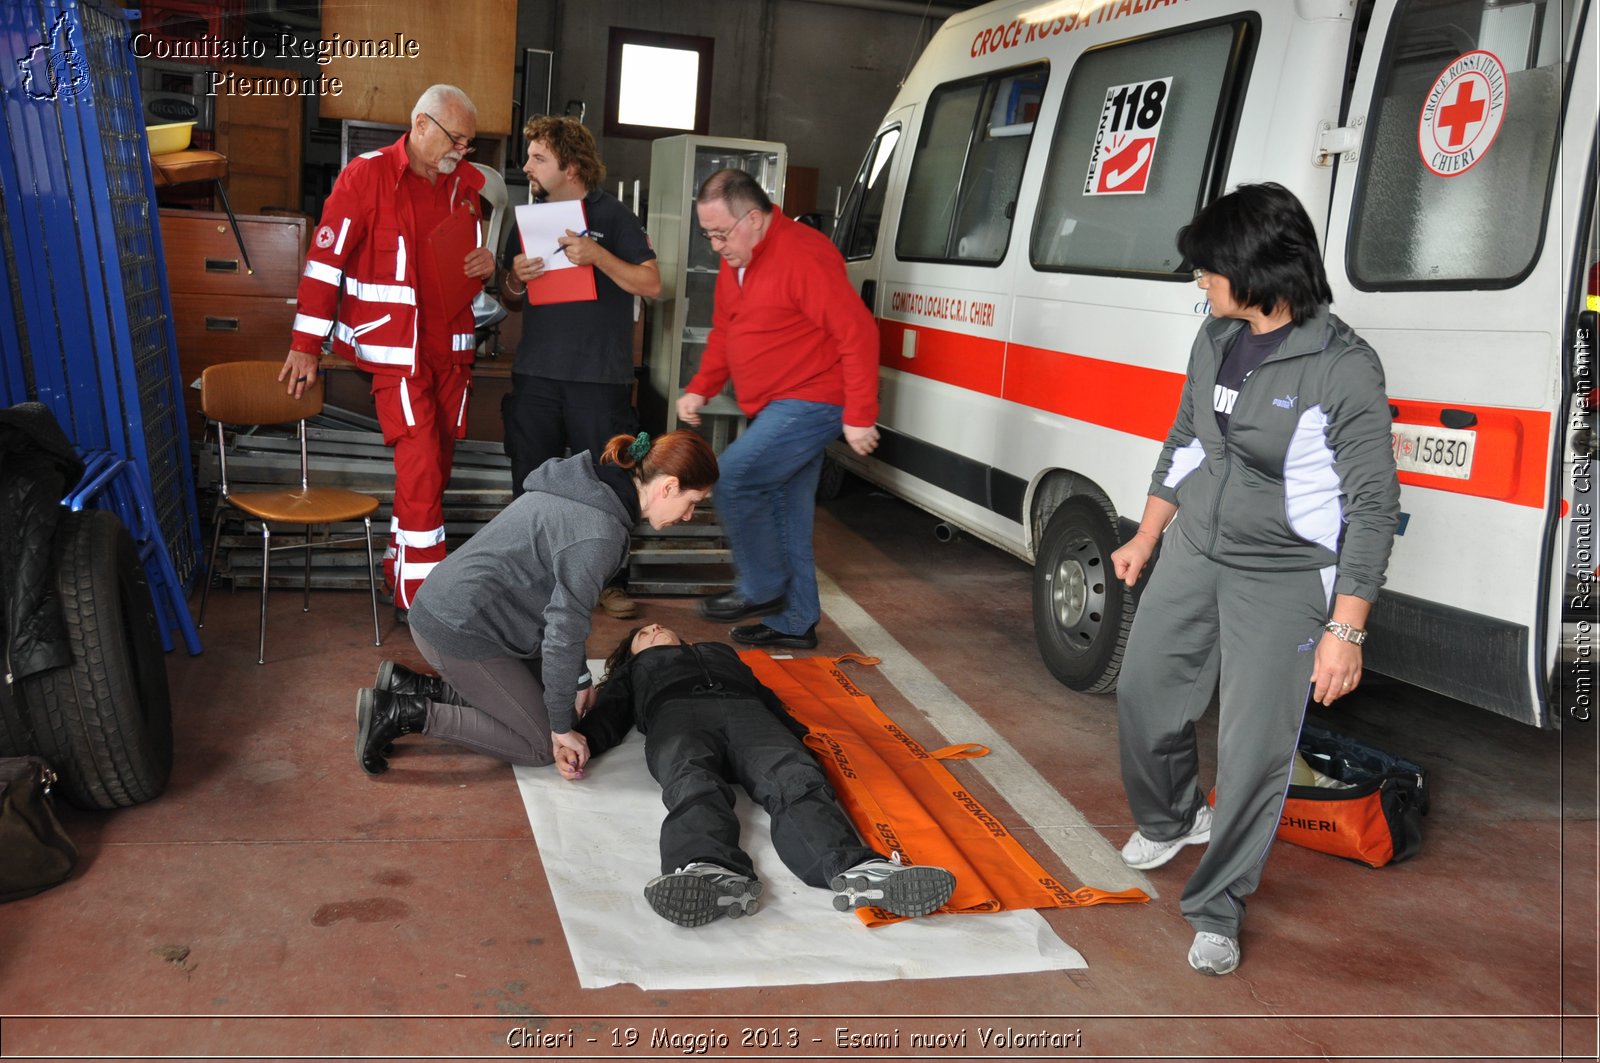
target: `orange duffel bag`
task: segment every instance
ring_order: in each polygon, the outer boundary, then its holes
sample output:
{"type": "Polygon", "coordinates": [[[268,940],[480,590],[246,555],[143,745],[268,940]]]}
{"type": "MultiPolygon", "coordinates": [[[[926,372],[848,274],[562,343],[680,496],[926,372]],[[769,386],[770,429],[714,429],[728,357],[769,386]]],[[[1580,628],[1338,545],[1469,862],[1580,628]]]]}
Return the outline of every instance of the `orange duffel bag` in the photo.
{"type": "Polygon", "coordinates": [[[1298,744],[1299,754],[1321,785],[1290,784],[1276,835],[1285,841],[1375,867],[1411,858],[1419,850],[1422,838],[1421,817],[1426,814],[1429,798],[1425,770],[1414,763],[1314,725],[1305,724],[1298,744]]]}

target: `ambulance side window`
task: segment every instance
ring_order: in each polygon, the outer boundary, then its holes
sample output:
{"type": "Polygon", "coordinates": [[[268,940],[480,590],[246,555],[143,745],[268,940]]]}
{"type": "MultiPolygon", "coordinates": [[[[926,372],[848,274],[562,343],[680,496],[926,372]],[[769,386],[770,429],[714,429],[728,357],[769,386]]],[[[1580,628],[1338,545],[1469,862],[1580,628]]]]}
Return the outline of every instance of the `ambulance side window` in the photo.
{"type": "Polygon", "coordinates": [[[1024,165],[1048,71],[1046,64],[1037,64],[942,86],[932,92],[907,181],[896,245],[898,258],[996,265],[1005,257],[1024,165]]]}
{"type": "Polygon", "coordinates": [[[1570,52],[1575,46],[1574,5],[1547,0],[1506,3],[1493,0],[1413,0],[1397,9],[1376,81],[1352,213],[1347,268],[1353,283],[1365,290],[1408,288],[1504,288],[1515,284],[1531,269],[1539,249],[1553,180],[1570,52]]]}
{"type": "Polygon", "coordinates": [[[868,152],[840,217],[834,238],[836,244],[847,259],[871,258],[875,250],[889,182],[891,165],[902,130],[896,125],[880,133],[868,152]]]}
{"type": "Polygon", "coordinates": [[[1073,66],[1041,187],[1041,201],[1031,240],[1031,260],[1037,269],[1101,273],[1155,273],[1188,279],[1174,239],[1178,230],[1214,192],[1233,131],[1228,119],[1248,72],[1252,22],[1238,20],[1108,46],[1088,52],[1073,66]]]}

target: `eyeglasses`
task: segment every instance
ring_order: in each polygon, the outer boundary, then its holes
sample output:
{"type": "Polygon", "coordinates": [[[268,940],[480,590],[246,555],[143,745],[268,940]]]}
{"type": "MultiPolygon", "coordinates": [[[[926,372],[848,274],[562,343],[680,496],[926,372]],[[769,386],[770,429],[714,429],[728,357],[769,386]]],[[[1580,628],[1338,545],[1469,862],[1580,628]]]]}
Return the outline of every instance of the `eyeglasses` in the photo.
{"type": "Polygon", "coordinates": [[[423,112],[450,140],[453,146],[464,155],[471,155],[476,150],[471,145],[471,138],[454,133],[429,113],[423,112]]]}
{"type": "Polygon", "coordinates": [[[1197,268],[1192,271],[1193,279],[1197,282],[1204,280],[1209,275],[1210,271],[1202,268],[1197,268]]]}
{"type": "Polygon", "coordinates": [[[701,230],[701,235],[714,245],[725,244],[734,231],[754,210],[748,211],[737,220],[727,230],[719,231],[713,231],[701,230]]]}

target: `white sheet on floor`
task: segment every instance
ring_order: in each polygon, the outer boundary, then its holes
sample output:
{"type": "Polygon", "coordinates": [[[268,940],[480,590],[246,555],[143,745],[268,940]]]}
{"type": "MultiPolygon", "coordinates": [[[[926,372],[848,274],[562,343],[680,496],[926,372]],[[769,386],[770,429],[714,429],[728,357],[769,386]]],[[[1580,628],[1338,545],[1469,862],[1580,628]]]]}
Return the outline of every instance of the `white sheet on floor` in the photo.
{"type": "Polygon", "coordinates": [[[852,915],[832,909],[830,892],[804,885],[783,866],[770,840],[768,815],[739,790],[742,842],[765,886],[760,909],[752,918],[724,919],[693,929],[677,927],[655,914],[643,897],[642,886],[659,872],[658,830],[664,814],[659,788],[644,765],[644,738],[633,731],[625,742],[591,763],[586,779],[567,783],[552,769],[516,768],[516,775],[582,989],[630,982],[645,990],[714,988],[1002,974],[1087,967],[1081,955],[1062,941],[1036,911],[933,916],[869,930],[852,915]]]}

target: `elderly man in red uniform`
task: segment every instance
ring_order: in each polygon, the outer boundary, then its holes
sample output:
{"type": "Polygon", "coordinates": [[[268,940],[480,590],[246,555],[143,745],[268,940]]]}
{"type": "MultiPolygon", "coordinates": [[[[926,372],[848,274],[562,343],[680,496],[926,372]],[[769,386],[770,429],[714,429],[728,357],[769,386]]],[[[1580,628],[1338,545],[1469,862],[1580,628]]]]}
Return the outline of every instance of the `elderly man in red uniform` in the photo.
{"type": "Polygon", "coordinates": [[[373,375],[373,395],[385,442],[394,447],[395,483],[390,542],[384,556],[384,577],[394,593],[397,619],[403,622],[418,586],[445,554],[442,495],[450,475],[455,441],[464,434],[474,347],[474,321],[469,299],[462,301],[460,277],[442,275],[455,268],[480,281],[494,272],[492,251],[474,245],[457,268],[437,261],[429,237],[458,212],[468,212],[474,225],[481,217],[482,174],[464,162],[476,131],[476,107],[459,88],[442,84],[428,87],[413,107],[410,129],[393,144],[354,159],[340,174],[325,204],[300,283],[291,347],[279,377],[297,397],[314,377],[323,341],[332,332],[334,351],[373,375]]]}
{"type": "Polygon", "coordinates": [[[815,647],[820,608],[812,548],[814,502],[825,446],[841,434],[858,454],[869,455],[878,445],[878,333],[873,318],[850,285],[842,256],[825,236],[776,212],[762,188],[748,173],[730,169],[711,174],[700,187],[695,210],[704,234],[724,260],[716,282],[713,325],[698,371],[676,403],[679,419],[696,426],[703,406],[732,378],[738,404],[751,423],[719,458],[720,475],[712,496],[734,557],[738,580],[732,592],[701,601],[701,615],[728,622],[759,615],[763,621],[730,629],[731,639],[752,646],[815,647]]]}

